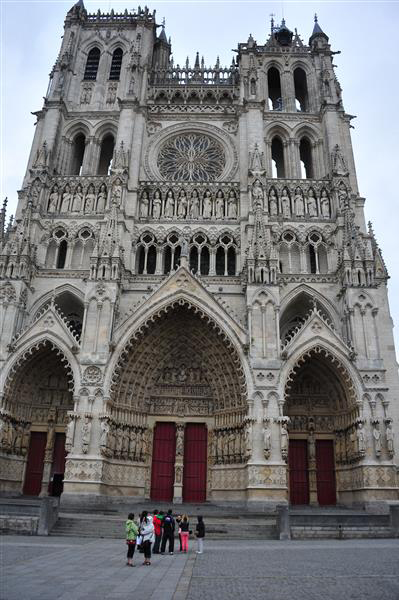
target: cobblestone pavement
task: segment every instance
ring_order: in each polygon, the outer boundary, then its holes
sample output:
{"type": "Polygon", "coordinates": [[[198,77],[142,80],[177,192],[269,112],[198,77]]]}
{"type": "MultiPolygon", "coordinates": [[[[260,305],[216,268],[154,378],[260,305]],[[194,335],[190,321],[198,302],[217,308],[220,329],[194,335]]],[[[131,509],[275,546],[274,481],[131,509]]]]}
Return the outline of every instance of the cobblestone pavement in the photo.
{"type": "Polygon", "coordinates": [[[0,600],[118,600],[131,598],[137,600],[245,600],[399,600],[399,540],[292,541],[288,542],[266,541],[206,541],[204,554],[196,555],[192,547],[187,555],[179,554],[153,557],[151,568],[142,566],[142,555],[135,555],[136,568],[125,567],[126,546],[123,541],[114,540],[48,537],[3,536],[0,541],[0,600]]]}

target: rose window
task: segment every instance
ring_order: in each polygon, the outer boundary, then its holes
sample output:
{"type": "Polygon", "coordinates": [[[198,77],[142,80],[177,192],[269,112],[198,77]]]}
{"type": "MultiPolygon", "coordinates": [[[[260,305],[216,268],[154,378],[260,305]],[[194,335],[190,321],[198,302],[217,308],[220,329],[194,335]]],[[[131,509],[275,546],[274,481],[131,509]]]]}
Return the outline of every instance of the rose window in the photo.
{"type": "Polygon", "coordinates": [[[182,134],[167,140],[161,148],[158,157],[158,168],[163,178],[170,181],[208,181],[217,180],[222,173],[225,165],[225,153],[222,145],[215,140],[205,135],[193,133],[194,134],[182,134]]]}

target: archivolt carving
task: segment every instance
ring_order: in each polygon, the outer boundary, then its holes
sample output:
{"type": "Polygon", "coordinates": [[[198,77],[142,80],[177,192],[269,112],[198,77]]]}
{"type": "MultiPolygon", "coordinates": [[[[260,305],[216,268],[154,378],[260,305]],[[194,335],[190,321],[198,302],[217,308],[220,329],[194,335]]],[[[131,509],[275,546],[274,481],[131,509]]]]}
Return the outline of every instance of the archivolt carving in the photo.
{"type": "MultiPolygon", "coordinates": [[[[246,405],[246,382],[240,358],[230,339],[223,330],[210,316],[186,299],[180,298],[151,315],[133,334],[121,353],[112,377],[111,392],[112,399],[118,404],[149,410],[159,397],[162,403],[177,396],[191,399],[211,407],[214,401],[215,412],[234,411],[246,405]]],[[[203,415],[203,410],[199,408],[199,412],[203,415]]]]}
{"type": "Polygon", "coordinates": [[[17,358],[9,370],[4,386],[5,393],[5,397],[15,398],[15,388],[20,382],[16,381],[17,376],[24,364],[33,359],[36,353],[40,356],[40,350],[46,350],[55,353],[59,360],[62,364],[66,372],[65,374],[69,385],[69,391],[74,391],[74,381],[72,368],[68,359],[60,348],[53,342],[45,338],[34,344],[27,349],[21,354],[17,358]]]}

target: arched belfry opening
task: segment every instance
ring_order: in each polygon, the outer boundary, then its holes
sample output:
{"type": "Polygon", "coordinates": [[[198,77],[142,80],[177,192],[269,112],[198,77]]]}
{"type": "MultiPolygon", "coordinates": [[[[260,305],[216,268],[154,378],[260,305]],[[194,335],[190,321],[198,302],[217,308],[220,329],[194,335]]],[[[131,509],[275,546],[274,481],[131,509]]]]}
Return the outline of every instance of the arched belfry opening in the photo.
{"type": "Polygon", "coordinates": [[[16,364],[5,382],[2,414],[3,426],[6,433],[2,439],[2,451],[12,460],[13,468],[12,481],[7,481],[7,474],[1,477],[4,488],[15,492],[33,496],[44,495],[58,496],[62,493],[65,468],[67,411],[73,410],[72,386],[73,382],[71,368],[63,353],[51,341],[45,340],[27,351],[16,364]]]}
{"type": "Polygon", "coordinates": [[[285,414],[288,418],[287,425],[289,439],[288,456],[289,484],[289,498],[292,505],[334,505],[344,498],[341,495],[344,490],[340,484],[342,473],[346,473],[364,457],[365,449],[363,426],[355,389],[349,373],[341,361],[325,348],[318,345],[301,356],[290,373],[285,390],[285,414]]]}
{"type": "MultiPolygon", "coordinates": [[[[169,501],[181,499],[185,502],[202,502],[209,499],[209,480],[211,470],[246,462],[245,449],[246,386],[244,374],[238,354],[231,342],[208,316],[181,299],[150,320],[148,328],[141,327],[139,335],[128,344],[119,362],[112,398],[115,415],[123,409],[124,418],[134,430],[134,437],[144,439],[143,461],[148,464],[150,487],[147,495],[157,501],[169,501]]],[[[110,455],[115,456],[115,450],[110,448],[110,455]]]]}

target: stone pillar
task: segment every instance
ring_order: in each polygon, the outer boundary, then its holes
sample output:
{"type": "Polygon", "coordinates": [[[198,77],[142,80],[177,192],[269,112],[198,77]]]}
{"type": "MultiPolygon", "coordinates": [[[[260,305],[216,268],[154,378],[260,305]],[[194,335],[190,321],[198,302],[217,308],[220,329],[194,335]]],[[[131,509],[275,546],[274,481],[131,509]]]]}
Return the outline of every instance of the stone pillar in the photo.
{"type": "Polygon", "coordinates": [[[174,467],[175,477],[173,493],[173,503],[182,503],[183,475],[184,446],[184,439],[185,423],[180,422],[176,424],[176,445],[175,468],[174,467]]]}
{"type": "Polygon", "coordinates": [[[51,469],[53,458],[54,445],[55,437],[55,411],[50,409],[48,418],[47,437],[44,460],[44,464],[40,497],[48,496],[48,489],[50,481],[51,469]]]}
{"type": "Polygon", "coordinates": [[[309,501],[310,505],[318,505],[317,490],[316,465],[316,454],[314,433],[312,429],[309,433],[308,442],[308,465],[309,487],[309,501]]]}

